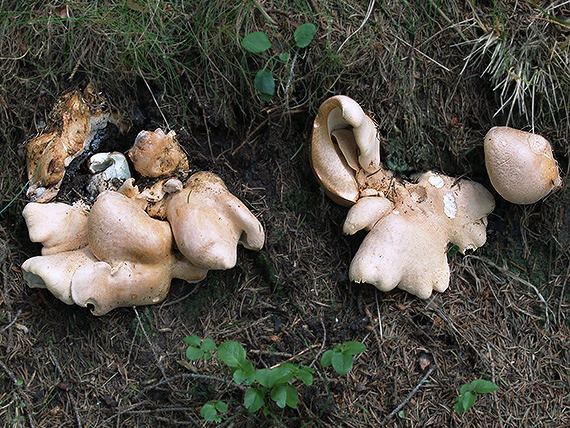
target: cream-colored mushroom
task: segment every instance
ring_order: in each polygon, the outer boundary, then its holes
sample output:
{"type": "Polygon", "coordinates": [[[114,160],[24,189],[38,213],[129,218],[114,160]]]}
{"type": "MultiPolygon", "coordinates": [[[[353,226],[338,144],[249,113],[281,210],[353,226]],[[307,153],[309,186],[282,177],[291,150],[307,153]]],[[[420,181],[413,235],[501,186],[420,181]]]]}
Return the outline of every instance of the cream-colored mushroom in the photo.
{"type": "Polygon", "coordinates": [[[352,233],[364,228],[370,229],[353,259],[349,271],[351,281],[373,284],[383,292],[398,287],[424,299],[429,297],[433,290],[441,292],[449,287],[450,273],[446,255],[449,243],[458,245],[460,251],[473,250],[483,245],[486,239],[487,215],[494,209],[494,201],[491,195],[482,185],[466,180],[456,181],[449,177],[428,172],[424,174],[417,184],[409,184],[396,201],[394,210],[390,210],[391,204],[387,199],[378,197],[362,198],[350,209],[344,228],[345,232],[352,233]],[[362,223],[362,218],[370,220],[362,223]]]}
{"type": "Polygon", "coordinates": [[[94,197],[107,190],[117,190],[127,179],[131,178],[130,171],[126,157],[121,153],[115,151],[110,153],[97,153],[90,157],[88,161],[88,169],[93,174],[87,186],[88,192],[94,197]]]}
{"type": "Polygon", "coordinates": [[[311,144],[311,164],[316,177],[331,199],[342,205],[351,205],[357,201],[360,196],[360,186],[355,176],[359,170],[363,170],[366,174],[374,174],[381,170],[379,144],[379,137],[374,123],[371,118],[367,116],[356,102],[348,97],[339,95],[327,99],[321,106],[314,122],[311,144]]]}
{"type": "Polygon", "coordinates": [[[348,270],[351,281],[369,283],[384,291],[399,287],[423,298],[429,297],[433,290],[444,291],[449,285],[450,276],[446,253],[450,243],[456,244],[462,252],[480,247],[486,240],[487,215],[494,209],[494,201],[491,195],[482,185],[466,180],[458,180],[431,172],[421,175],[416,184],[397,178],[380,164],[379,137],[372,121],[352,99],[342,96],[337,96],[324,101],[315,120],[311,143],[311,161],[316,177],[330,197],[339,204],[352,205],[342,230],[349,235],[362,230],[368,231],[348,270]]]}
{"type": "Polygon", "coordinates": [[[173,130],[166,134],[159,128],[154,131],[142,131],[137,135],[134,145],[129,151],[129,156],[133,163],[136,170],[144,176],[154,178],[173,174],[177,169],[188,170],[188,161],[176,138],[176,134],[173,130]]]}
{"type": "Polygon", "coordinates": [[[205,277],[207,270],[193,265],[174,253],[172,233],[168,222],[151,218],[136,202],[124,195],[114,191],[107,191],[100,195],[91,210],[88,223],[88,235],[89,247],[98,261],[81,265],[73,276],[71,290],[73,301],[80,306],[91,306],[94,315],[102,315],[117,307],[157,303],[165,298],[169,290],[172,278],[181,278],[191,282],[199,281],[205,277]]]}
{"type": "Polygon", "coordinates": [[[507,127],[494,127],[486,135],[484,141],[485,161],[490,180],[493,186],[500,195],[508,201],[517,204],[531,204],[540,200],[561,185],[558,165],[554,157],[550,143],[543,136],[507,127]]]}
{"type": "Polygon", "coordinates": [[[99,95],[88,89],[83,93],[76,91],[63,96],[54,108],[52,115],[54,122],[54,129],[35,138],[27,143],[27,168],[30,185],[26,195],[33,201],[47,202],[54,198],[57,194],[65,173],[65,168],[79,155],[91,145],[97,131],[104,129],[110,123],[117,123],[113,116],[104,110],[104,101],[99,95]]]}
{"type": "Polygon", "coordinates": [[[72,279],[75,272],[83,265],[98,261],[87,246],[78,250],[61,252],[54,254],[33,257],[25,261],[22,266],[23,277],[30,288],[46,288],[57,298],[65,303],[70,305],[74,303],[71,294],[72,279]]]}
{"type": "Polygon", "coordinates": [[[171,226],[177,246],[181,252],[193,265],[208,269],[228,269],[235,266],[237,258],[237,244],[241,243],[245,248],[257,250],[261,249],[264,243],[264,233],[262,225],[240,200],[230,193],[221,179],[214,174],[206,172],[200,172],[191,176],[185,184],[184,189],[168,196],[166,214],[171,226]]]}
{"type": "Polygon", "coordinates": [[[73,205],[59,202],[43,203],[30,202],[25,207],[23,211],[23,216],[27,225],[30,239],[33,242],[40,242],[43,246],[42,251],[42,255],[49,255],[81,248],[87,245],[87,223],[88,213],[86,208],[80,202],[73,205]]]}

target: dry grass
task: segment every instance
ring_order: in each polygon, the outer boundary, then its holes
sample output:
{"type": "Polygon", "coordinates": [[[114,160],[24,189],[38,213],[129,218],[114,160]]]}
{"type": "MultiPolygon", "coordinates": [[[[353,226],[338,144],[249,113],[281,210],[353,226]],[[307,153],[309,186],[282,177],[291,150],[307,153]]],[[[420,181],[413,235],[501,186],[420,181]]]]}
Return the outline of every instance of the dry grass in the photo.
{"type": "Polygon", "coordinates": [[[570,302],[570,195],[568,185],[539,204],[518,208],[499,199],[490,220],[488,244],[473,255],[451,257],[452,282],[449,290],[424,302],[398,291],[386,294],[347,281],[348,264],[363,236],[345,237],[341,233],[346,210],[327,199],[315,182],[308,161],[307,140],[316,108],[327,97],[338,92],[352,96],[374,115],[384,139],[383,155],[388,165],[405,174],[430,168],[488,183],[482,157],[482,137],[492,125],[506,124],[525,129],[536,129],[552,142],[565,178],[570,154],[568,32],[564,19],[570,15],[570,4],[555,2],[541,9],[526,1],[479,2],[472,7],[461,2],[303,2],[299,1],[181,2],[0,2],[0,273],[0,418],[9,426],[62,427],[207,426],[198,413],[208,399],[225,399],[231,407],[223,426],[378,426],[404,401],[402,412],[386,421],[389,426],[570,427],[570,338],[568,313],[570,302]],[[20,272],[21,262],[40,251],[29,239],[20,212],[26,202],[20,191],[25,187],[23,143],[45,127],[51,106],[59,94],[94,81],[132,125],[128,138],[140,129],[164,126],[180,131],[194,168],[213,170],[224,178],[233,192],[253,206],[267,232],[267,244],[260,255],[241,249],[235,270],[211,273],[197,286],[175,281],[168,299],[158,306],[116,310],[101,319],[57,301],[48,293],[26,288],[20,272]],[[299,410],[278,411],[272,416],[250,415],[241,408],[242,390],[217,379],[228,375],[215,360],[191,365],[185,360],[183,338],[191,334],[242,343],[257,367],[270,367],[288,359],[318,368],[313,387],[301,387],[299,410]],[[294,66],[276,67],[277,91],[271,102],[260,101],[251,82],[267,58],[243,53],[238,39],[251,31],[265,30],[277,49],[285,49],[295,27],[309,20],[319,28],[314,42],[298,55],[294,66]],[[367,347],[348,376],[341,377],[317,364],[322,351],[346,340],[363,341],[367,347]],[[491,379],[501,387],[496,393],[479,397],[472,410],[460,417],[452,410],[460,386],[477,378],[491,379]],[[417,360],[426,353],[433,362],[423,370],[417,360]],[[408,396],[432,368],[427,380],[406,403],[408,396]]]}

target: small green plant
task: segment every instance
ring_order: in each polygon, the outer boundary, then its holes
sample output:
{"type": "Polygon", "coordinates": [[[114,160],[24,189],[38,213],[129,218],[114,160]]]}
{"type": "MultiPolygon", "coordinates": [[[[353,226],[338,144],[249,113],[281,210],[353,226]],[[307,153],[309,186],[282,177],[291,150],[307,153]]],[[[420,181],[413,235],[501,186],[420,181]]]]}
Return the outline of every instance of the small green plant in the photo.
{"type": "Polygon", "coordinates": [[[360,342],[351,341],[342,344],[338,344],[334,347],[324,353],[321,359],[321,365],[324,367],[328,367],[332,365],[333,369],[340,375],[347,375],[352,368],[354,360],[354,356],[365,351],[366,349],[365,345],[360,342]]]}
{"type": "MultiPolygon", "coordinates": [[[[270,369],[255,369],[253,363],[247,359],[246,352],[242,345],[234,341],[226,341],[217,346],[213,340],[192,335],[183,339],[189,345],[186,350],[186,355],[189,360],[210,359],[217,353],[217,359],[229,367],[231,372],[233,381],[238,385],[248,386],[244,395],[243,405],[248,412],[254,413],[262,409],[265,416],[272,411],[270,404],[274,402],[281,409],[286,407],[297,408],[299,397],[297,387],[293,384],[297,380],[308,386],[312,385],[314,369],[307,366],[290,363],[285,363],[270,369]]],[[[361,342],[349,342],[337,345],[333,349],[326,351],[321,361],[330,361],[327,366],[332,364],[337,373],[344,375],[349,372],[353,364],[353,356],[367,349],[361,342]]],[[[206,421],[219,422],[223,419],[221,414],[228,410],[226,403],[218,399],[205,403],[201,410],[201,415],[206,421]]]]}
{"type": "Polygon", "coordinates": [[[492,382],[481,379],[477,379],[468,384],[465,384],[460,388],[459,395],[456,399],[454,410],[460,415],[469,410],[474,404],[478,394],[489,393],[494,392],[500,388],[492,382]]]}
{"type": "MultiPolygon", "coordinates": [[[[271,56],[267,59],[264,67],[258,71],[254,79],[254,85],[263,100],[270,100],[275,91],[275,79],[270,66],[275,58],[283,64],[287,64],[291,58],[291,54],[288,50],[271,56]]],[[[242,47],[247,51],[255,54],[259,54],[265,52],[271,48],[272,44],[266,33],[259,31],[248,34],[244,37],[241,42],[242,47]]],[[[295,46],[298,48],[305,48],[311,43],[316,33],[316,28],[314,24],[310,23],[305,23],[297,28],[294,33],[295,46]]]]}

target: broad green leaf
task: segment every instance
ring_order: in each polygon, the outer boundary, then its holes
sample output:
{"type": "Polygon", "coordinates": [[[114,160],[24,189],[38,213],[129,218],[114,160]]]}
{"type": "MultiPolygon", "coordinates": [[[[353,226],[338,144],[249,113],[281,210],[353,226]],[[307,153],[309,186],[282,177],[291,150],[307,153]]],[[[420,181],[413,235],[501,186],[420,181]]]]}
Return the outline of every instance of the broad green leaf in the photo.
{"type": "Polygon", "coordinates": [[[308,386],[312,385],[313,381],[313,375],[314,369],[307,367],[302,367],[295,373],[295,377],[302,381],[306,386],[308,386]]]}
{"type": "Polygon", "coordinates": [[[247,412],[253,413],[259,410],[263,406],[265,393],[262,389],[256,388],[249,388],[246,392],[244,396],[244,407],[249,411],[247,412]]]}
{"type": "Polygon", "coordinates": [[[228,407],[226,403],[224,401],[218,400],[215,403],[215,407],[219,412],[223,413],[227,411],[228,411],[228,407]]]}
{"type": "Polygon", "coordinates": [[[184,338],[183,341],[188,344],[193,346],[198,347],[200,346],[201,340],[199,336],[195,335],[191,335],[184,338]]]}
{"type": "Polygon", "coordinates": [[[221,418],[218,415],[218,413],[216,409],[216,402],[212,401],[210,401],[203,405],[200,412],[201,416],[206,420],[209,421],[221,422],[221,418]]]}
{"type": "Polygon", "coordinates": [[[287,62],[290,58],[290,53],[286,52],[285,53],[281,53],[279,56],[279,59],[283,62],[287,62]]]}
{"type": "Polygon", "coordinates": [[[263,386],[268,387],[273,387],[277,385],[281,385],[288,382],[293,378],[293,374],[289,368],[277,367],[273,369],[261,369],[256,371],[255,376],[256,380],[263,386]]]}
{"type": "Polygon", "coordinates": [[[265,100],[269,100],[274,93],[275,89],[275,83],[274,78],[271,72],[266,69],[261,69],[256,75],[254,79],[254,85],[256,89],[260,92],[260,97],[265,100]]]}
{"type": "Polygon", "coordinates": [[[296,408],[299,400],[297,390],[294,386],[290,385],[280,385],[271,390],[271,397],[274,402],[281,408],[288,406],[292,408],[296,408]]]}
{"type": "Polygon", "coordinates": [[[476,393],[469,391],[468,391],[463,395],[462,404],[463,408],[466,412],[467,411],[472,407],[475,402],[476,398],[476,393]]]}
{"type": "Polygon", "coordinates": [[[332,365],[335,371],[340,375],[345,375],[351,370],[353,363],[353,356],[347,354],[341,353],[335,353],[331,359],[332,365]]]}
{"type": "Polygon", "coordinates": [[[233,341],[226,341],[221,344],[218,348],[218,357],[226,364],[231,367],[237,367],[246,360],[246,352],[242,345],[237,342],[233,341]]]}
{"type": "Polygon", "coordinates": [[[321,358],[321,363],[322,367],[329,367],[332,363],[332,361],[331,360],[333,355],[335,354],[333,350],[329,350],[325,351],[321,358]]]}
{"type": "Polygon", "coordinates": [[[465,408],[464,410],[462,402],[463,397],[462,396],[458,396],[457,398],[456,396],[456,402],[454,406],[454,410],[460,415],[464,413],[465,412],[465,408]]]}
{"type": "Polygon", "coordinates": [[[499,386],[492,382],[481,379],[477,379],[477,380],[472,381],[470,385],[469,386],[469,390],[476,393],[488,393],[493,392],[499,389],[499,386]]]}
{"type": "Polygon", "coordinates": [[[363,352],[366,350],[366,346],[362,343],[357,341],[350,341],[345,343],[344,343],[341,349],[343,353],[350,355],[355,355],[363,352]]]}
{"type": "Polygon", "coordinates": [[[204,354],[204,352],[202,349],[192,346],[188,346],[187,350],[186,351],[186,357],[190,360],[192,361],[200,359],[204,354]]]}
{"type": "Polygon", "coordinates": [[[260,53],[265,51],[271,47],[271,43],[265,33],[260,31],[261,32],[255,32],[247,35],[242,39],[241,44],[244,49],[252,53],[260,53]]]}
{"type": "Polygon", "coordinates": [[[209,352],[204,352],[203,358],[206,360],[208,360],[212,358],[214,356],[209,352]]]}
{"type": "Polygon", "coordinates": [[[246,385],[251,385],[255,379],[255,371],[253,365],[250,361],[246,360],[247,361],[243,362],[238,369],[234,371],[233,376],[234,381],[238,384],[244,383],[246,385]]]}
{"type": "Polygon", "coordinates": [[[209,338],[205,338],[202,342],[200,346],[204,351],[208,351],[210,352],[216,350],[216,346],[215,342],[211,339],[209,338]]]}
{"type": "Polygon", "coordinates": [[[469,390],[469,386],[470,386],[469,384],[465,384],[463,385],[462,385],[460,389],[459,394],[459,395],[463,396],[462,395],[469,390]]]}
{"type": "Polygon", "coordinates": [[[314,24],[310,23],[305,23],[297,28],[294,33],[294,37],[297,47],[303,48],[309,45],[313,39],[316,33],[316,28],[314,24]]]}

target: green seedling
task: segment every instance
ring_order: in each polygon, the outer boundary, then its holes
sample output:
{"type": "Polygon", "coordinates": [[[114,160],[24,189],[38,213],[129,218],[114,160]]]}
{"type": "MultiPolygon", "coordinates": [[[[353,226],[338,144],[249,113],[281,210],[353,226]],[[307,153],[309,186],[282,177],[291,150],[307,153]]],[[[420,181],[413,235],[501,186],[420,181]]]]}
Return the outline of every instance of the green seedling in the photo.
{"type": "MultiPolygon", "coordinates": [[[[277,367],[269,369],[255,369],[253,363],[247,359],[247,354],[242,345],[234,341],[225,341],[218,346],[210,339],[202,339],[195,335],[184,338],[185,343],[189,345],[186,351],[186,355],[190,360],[207,359],[214,357],[213,353],[216,352],[218,360],[228,366],[231,372],[233,381],[238,385],[248,386],[244,395],[243,405],[248,412],[254,413],[262,409],[265,416],[271,412],[271,402],[275,403],[281,409],[288,407],[296,409],[299,401],[299,395],[295,382],[299,381],[308,386],[312,385],[314,369],[307,366],[290,363],[284,363],[277,367]]],[[[334,369],[340,374],[347,374],[352,367],[354,360],[353,356],[366,350],[365,346],[359,342],[345,342],[324,353],[321,363],[325,367],[332,364],[334,369]]],[[[227,404],[217,399],[204,404],[201,410],[202,417],[208,421],[219,422],[223,419],[221,414],[227,411],[227,404]]]]}
{"type": "MultiPolygon", "coordinates": [[[[288,50],[271,56],[267,59],[264,67],[258,71],[254,79],[254,86],[260,94],[260,97],[264,100],[270,100],[275,91],[275,79],[272,72],[272,65],[275,59],[284,64],[288,63],[292,55],[288,50]]],[[[266,52],[271,48],[272,44],[267,35],[261,31],[247,34],[241,41],[241,46],[247,51],[256,54],[260,54],[266,52]]],[[[305,48],[311,43],[316,33],[316,28],[314,24],[310,23],[305,23],[297,28],[293,34],[296,48],[305,48]]]]}
{"type": "Polygon", "coordinates": [[[465,384],[460,388],[459,395],[456,399],[454,410],[460,415],[469,410],[474,404],[478,394],[489,393],[494,392],[500,388],[492,382],[480,379],[477,379],[468,384],[465,384]]]}
{"type": "Polygon", "coordinates": [[[324,353],[321,359],[321,365],[324,367],[328,367],[332,365],[333,369],[340,375],[344,375],[348,374],[352,367],[354,362],[354,356],[365,351],[366,349],[365,345],[360,342],[351,341],[342,344],[338,344],[334,347],[324,353]]]}

